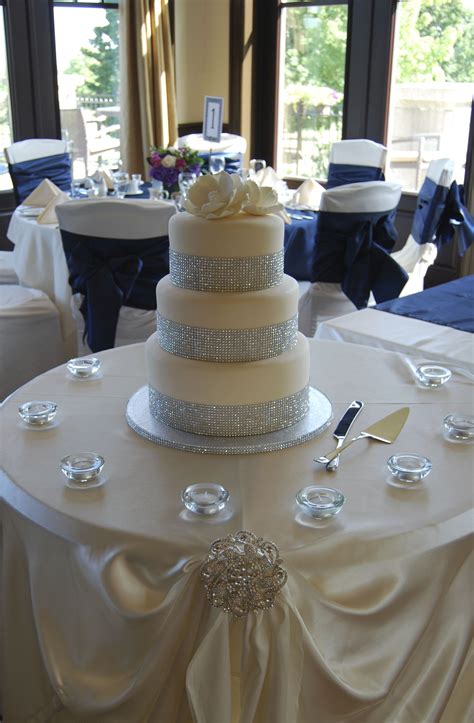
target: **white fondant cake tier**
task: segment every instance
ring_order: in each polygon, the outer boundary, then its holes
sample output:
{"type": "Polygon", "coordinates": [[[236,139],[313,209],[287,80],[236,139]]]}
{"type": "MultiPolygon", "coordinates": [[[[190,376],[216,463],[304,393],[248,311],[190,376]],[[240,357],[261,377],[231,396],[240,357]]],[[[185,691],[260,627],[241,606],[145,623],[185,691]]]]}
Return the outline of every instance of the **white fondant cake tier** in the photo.
{"type": "Polygon", "coordinates": [[[169,229],[170,249],[176,253],[209,257],[224,258],[262,256],[279,252],[283,248],[284,228],[284,221],[276,215],[254,216],[243,213],[215,220],[202,219],[185,212],[172,216],[169,223],[169,229]]]}
{"type": "Polygon", "coordinates": [[[164,318],[185,325],[213,329],[250,329],[278,324],[292,318],[297,314],[298,304],[298,283],[292,277],[285,275],[281,284],[270,288],[256,291],[231,293],[199,292],[189,289],[184,289],[172,284],[169,276],[164,277],[157,285],[156,293],[158,314],[164,318]]]}
{"type": "Polygon", "coordinates": [[[295,394],[303,389],[309,383],[309,350],[307,338],[299,333],[296,345],[292,348],[275,357],[252,362],[238,363],[222,363],[198,361],[176,356],[165,351],[160,346],[155,332],[146,343],[146,360],[148,384],[159,393],[178,400],[198,404],[227,406],[257,404],[279,399],[295,394]]]}

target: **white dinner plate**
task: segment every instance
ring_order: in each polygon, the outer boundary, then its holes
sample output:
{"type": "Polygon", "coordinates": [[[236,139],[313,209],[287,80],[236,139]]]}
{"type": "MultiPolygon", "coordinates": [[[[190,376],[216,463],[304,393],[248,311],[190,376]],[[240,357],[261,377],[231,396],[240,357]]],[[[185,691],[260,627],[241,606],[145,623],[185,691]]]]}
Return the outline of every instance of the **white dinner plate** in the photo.
{"type": "Polygon", "coordinates": [[[140,190],[134,193],[128,193],[124,195],[128,196],[132,196],[141,195],[145,192],[142,190],[140,190]]]}

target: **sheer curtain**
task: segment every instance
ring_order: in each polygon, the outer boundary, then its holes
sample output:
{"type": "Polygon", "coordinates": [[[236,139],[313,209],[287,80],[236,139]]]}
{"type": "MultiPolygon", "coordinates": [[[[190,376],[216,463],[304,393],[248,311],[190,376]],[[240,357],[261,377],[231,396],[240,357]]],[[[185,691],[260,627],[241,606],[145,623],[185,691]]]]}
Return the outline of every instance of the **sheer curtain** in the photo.
{"type": "Polygon", "coordinates": [[[177,120],[174,61],[170,30],[169,0],[120,0],[121,113],[122,157],[127,171],[148,175],[148,165],[145,158],[149,155],[150,145],[172,145],[177,137],[177,120]]]}

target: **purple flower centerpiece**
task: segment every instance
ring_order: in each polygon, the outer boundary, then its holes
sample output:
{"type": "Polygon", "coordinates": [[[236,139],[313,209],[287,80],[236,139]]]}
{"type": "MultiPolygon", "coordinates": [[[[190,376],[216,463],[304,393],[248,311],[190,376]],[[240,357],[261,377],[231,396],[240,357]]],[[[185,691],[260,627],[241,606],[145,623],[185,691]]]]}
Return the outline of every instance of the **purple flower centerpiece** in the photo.
{"type": "Polygon", "coordinates": [[[151,155],[147,159],[151,167],[150,172],[151,178],[163,182],[164,187],[170,194],[179,191],[179,174],[183,172],[195,173],[197,177],[200,173],[201,167],[204,162],[197,151],[185,146],[178,148],[151,147],[151,155]]]}

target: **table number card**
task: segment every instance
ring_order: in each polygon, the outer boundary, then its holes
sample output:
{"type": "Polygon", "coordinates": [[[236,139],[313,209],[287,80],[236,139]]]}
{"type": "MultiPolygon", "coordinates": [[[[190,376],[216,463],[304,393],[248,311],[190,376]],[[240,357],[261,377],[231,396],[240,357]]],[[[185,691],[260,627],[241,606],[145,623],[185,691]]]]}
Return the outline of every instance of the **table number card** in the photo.
{"type": "Polygon", "coordinates": [[[224,99],[220,97],[205,96],[204,105],[203,140],[219,143],[221,139],[223,118],[223,113],[224,99]]]}

